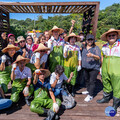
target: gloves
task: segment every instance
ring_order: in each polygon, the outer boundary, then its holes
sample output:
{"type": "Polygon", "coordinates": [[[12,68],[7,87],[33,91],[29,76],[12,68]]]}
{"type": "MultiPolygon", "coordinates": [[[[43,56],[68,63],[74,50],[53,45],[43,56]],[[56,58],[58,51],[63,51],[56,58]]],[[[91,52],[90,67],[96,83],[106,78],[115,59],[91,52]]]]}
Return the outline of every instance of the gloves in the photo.
{"type": "Polygon", "coordinates": [[[51,38],[52,42],[54,39],[54,37],[52,35],[51,38]]]}
{"type": "Polygon", "coordinates": [[[69,46],[66,45],[65,50],[65,52],[68,52],[69,46]]]}
{"type": "Polygon", "coordinates": [[[53,103],[53,111],[57,113],[59,109],[59,107],[57,103],[53,103]]]}
{"type": "Polygon", "coordinates": [[[26,86],[23,91],[24,96],[28,96],[29,94],[29,88],[30,87],[26,86]]]}
{"type": "Polygon", "coordinates": [[[40,75],[41,73],[40,69],[36,69],[35,72],[37,75],[40,75]]]}
{"type": "Polygon", "coordinates": [[[67,44],[64,48],[64,58],[67,58],[69,46],[67,44]]]}
{"type": "Polygon", "coordinates": [[[84,36],[80,36],[81,40],[82,42],[84,38],[84,36]]]}
{"type": "Polygon", "coordinates": [[[7,59],[6,56],[7,55],[3,55],[1,58],[1,62],[4,63],[5,63],[7,59]]]}
{"type": "Polygon", "coordinates": [[[35,53],[36,58],[39,58],[40,60],[40,53],[38,52],[35,53]]]}
{"type": "Polygon", "coordinates": [[[102,76],[102,68],[100,68],[100,73],[102,76]]]}
{"type": "Polygon", "coordinates": [[[54,38],[55,37],[51,36],[51,40],[52,40],[51,44],[53,44],[54,40],[54,38]]]}
{"type": "Polygon", "coordinates": [[[17,65],[15,62],[13,65],[12,63],[12,71],[14,71],[16,69],[17,65]]]}
{"type": "Polygon", "coordinates": [[[80,65],[77,67],[77,71],[80,71],[81,69],[81,65],[80,65]]]}

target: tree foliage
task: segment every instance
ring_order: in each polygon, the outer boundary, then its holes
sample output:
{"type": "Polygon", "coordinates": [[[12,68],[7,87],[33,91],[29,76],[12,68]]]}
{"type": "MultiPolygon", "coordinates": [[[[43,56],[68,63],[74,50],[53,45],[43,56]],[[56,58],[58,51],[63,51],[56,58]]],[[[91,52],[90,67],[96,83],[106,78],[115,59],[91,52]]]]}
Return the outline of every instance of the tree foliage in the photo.
{"type": "MultiPolygon", "coordinates": [[[[25,34],[27,31],[31,31],[33,28],[37,30],[41,30],[43,33],[45,30],[49,30],[55,25],[59,27],[67,30],[68,32],[71,26],[71,20],[74,19],[76,21],[73,32],[75,32],[77,34],[82,28],[82,14],[71,14],[66,16],[62,16],[60,13],[60,15],[56,15],[52,17],[48,17],[48,19],[44,19],[43,16],[38,16],[37,20],[35,21],[29,18],[25,19],[27,20],[22,20],[10,19],[10,23],[11,33],[13,33],[17,36],[21,35],[25,36],[25,34]]],[[[114,5],[108,7],[104,10],[101,10],[99,13],[98,24],[96,37],[99,39],[101,35],[102,34],[107,31],[107,30],[111,28],[120,29],[120,4],[112,4],[114,5]]]]}

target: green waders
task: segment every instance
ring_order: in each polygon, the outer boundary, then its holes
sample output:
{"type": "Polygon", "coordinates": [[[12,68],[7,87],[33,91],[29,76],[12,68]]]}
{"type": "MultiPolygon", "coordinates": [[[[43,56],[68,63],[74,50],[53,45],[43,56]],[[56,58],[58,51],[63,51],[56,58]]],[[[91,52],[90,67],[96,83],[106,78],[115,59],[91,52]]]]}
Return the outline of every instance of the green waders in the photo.
{"type": "Polygon", "coordinates": [[[49,69],[51,73],[55,71],[55,67],[58,65],[62,65],[63,66],[64,59],[63,56],[63,47],[61,46],[54,46],[53,49],[54,50],[50,53],[49,58],[49,69]]]}
{"type": "MultiPolygon", "coordinates": [[[[34,99],[31,103],[30,108],[31,111],[42,115],[43,113],[44,115],[44,107],[45,109],[49,109],[53,110],[53,101],[49,96],[46,88],[40,88],[34,92],[34,99]]],[[[58,99],[56,99],[57,104],[60,106],[61,105],[61,101],[58,99]]]]}
{"type": "MultiPolygon", "coordinates": [[[[13,82],[12,87],[12,91],[11,98],[10,99],[14,102],[18,102],[19,98],[20,91],[21,93],[25,87],[27,83],[27,80],[25,79],[20,80],[22,79],[15,79],[13,82]]],[[[33,91],[34,93],[34,88],[32,84],[29,86],[29,96],[32,95],[33,91]]]]}
{"type": "Polygon", "coordinates": [[[104,92],[109,93],[113,91],[113,96],[116,98],[120,99],[120,57],[112,56],[104,56],[103,60],[102,69],[102,79],[104,88],[103,89],[104,92]]]}
{"type": "Polygon", "coordinates": [[[64,70],[65,75],[69,78],[70,77],[70,73],[73,72],[74,74],[74,75],[71,80],[70,84],[74,86],[76,82],[77,73],[78,59],[78,55],[77,57],[78,51],[68,51],[68,55],[67,58],[64,58],[64,66],[65,72],[64,70]]]}
{"type": "Polygon", "coordinates": [[[6,66],[4,71],[0,71],[0,83],[5,94],[8,90],[8,85],[11,80],[10,76],[11,72],[11,68],[13,67],[10,66],[6,66]]]}
{"type": "Polygon", "coordinates": [[[32,73],[33,74],[36,69],[37,68],[33,65],[35,64],[28,63],[27,62],[26,67],[29,67],[31,69],[32,73]]]}

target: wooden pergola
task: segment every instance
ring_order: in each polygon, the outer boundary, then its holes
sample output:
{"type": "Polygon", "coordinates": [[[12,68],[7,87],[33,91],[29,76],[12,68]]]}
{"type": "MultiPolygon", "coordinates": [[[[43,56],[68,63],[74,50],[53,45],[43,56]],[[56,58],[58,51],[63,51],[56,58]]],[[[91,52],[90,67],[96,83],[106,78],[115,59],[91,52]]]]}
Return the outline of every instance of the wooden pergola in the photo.
{"type": "Polygon", "coordinates": [[[80,14],[83,13],[83,18],[82,29],[85,33],[89,33],[92,29],[92,34],[95,35],[96,35],[97,23],[98,19],[99,7],[99,3],[101,2],[0,2],[0,34],[1,32],[5,32],[9,33],[10,29],[9,17],[9,13],[50,13],[54,14],[59,13],[65,14],[72,13],[76,13],[80,14]]]}

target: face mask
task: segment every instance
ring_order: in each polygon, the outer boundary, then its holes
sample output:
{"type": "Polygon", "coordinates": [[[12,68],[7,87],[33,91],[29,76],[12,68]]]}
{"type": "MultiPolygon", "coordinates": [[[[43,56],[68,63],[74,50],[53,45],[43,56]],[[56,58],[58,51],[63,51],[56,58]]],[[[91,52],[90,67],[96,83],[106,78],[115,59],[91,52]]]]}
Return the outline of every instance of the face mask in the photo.
{"type": "Polygon", "coordinates": [[[84,38],[84,36],[80,36],[81,40],[82,42],[84,38]]]}

